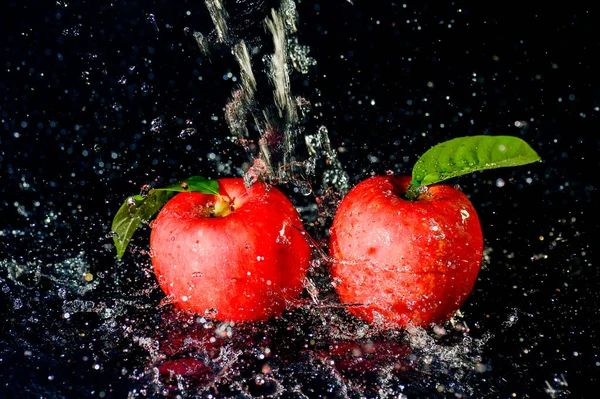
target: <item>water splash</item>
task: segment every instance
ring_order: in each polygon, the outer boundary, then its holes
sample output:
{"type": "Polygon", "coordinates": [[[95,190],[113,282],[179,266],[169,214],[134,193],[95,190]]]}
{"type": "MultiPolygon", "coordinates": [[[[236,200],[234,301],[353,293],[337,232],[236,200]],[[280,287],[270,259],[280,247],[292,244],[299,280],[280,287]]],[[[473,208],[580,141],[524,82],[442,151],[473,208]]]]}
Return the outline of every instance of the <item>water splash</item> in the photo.
{"type": "MultiPolygon", "coordinates": [[[[260,180],[281,184],[291,183],[301,195],[310,195],[313,191],[313,185],[310,180],[316,176],[316,166],[318,162],[329,165],[319,187],[319,192],[325,192],[333,183],[333,189],[343,195],[348,189],[348,178],[330,147],[327,128],[323,125],[313,134],[307,132],[307,124],[311,109],[311,103],[304,98],[293,94],[291,88],[291,78],[294,73],[307,74],[316,61],[309,56],[310,47],[299,44],[297,36],[297,24],[299,16],[294,1],[284,0],[265,17],[263,23],[273,47],[273,52],[262,56],[260,60],[265,67],[263,71],[269,83],[269,89],[262,90],[261,95],[271,89],[271,94],[266,100],[258,97],[259,84],[257,74],[256,59],[260,53],[261,45],[250,45],[246,39],[227,36],[227,13],[222,3],[207,0],[206,4],[215,25],[216,35],[219,41],[228,43],[239,66],[241,78],[225,108],[225,119],[235,141],[246,151],[252,165],[246,172],[245,180],[248,185],[260,180]],[[299,155],[306,152],[310,154],[304,158],[299,155]],[[299,150],[299,144],[304,144],[306,148],[299,150]]],[[[203,41],[200,46],[203,53],[208,48],[203,41]]]]}
{"type": "Polygon", "coordinates": [[[217,33],[217,37],[219,42],[225,42],[227,38],[228,30],[227,21],[228,15],[220,0],[206,0],[205,3],[207,8],[209,12],[217,33]]]}

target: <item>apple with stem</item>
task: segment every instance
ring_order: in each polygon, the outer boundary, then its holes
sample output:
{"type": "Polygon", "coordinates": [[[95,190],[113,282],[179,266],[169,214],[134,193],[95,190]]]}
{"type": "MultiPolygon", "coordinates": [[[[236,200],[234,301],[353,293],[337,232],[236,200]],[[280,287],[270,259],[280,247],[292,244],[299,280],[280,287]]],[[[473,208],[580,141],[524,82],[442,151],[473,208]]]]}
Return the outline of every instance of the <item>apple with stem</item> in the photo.
{"type": "Polygon", "coordinates": [[[311,249],[297,211],[285,195],[273,186],[258,181],[248,189],[241,178],[227,178],[214,181],[193,177],[181,183],[164,188],[151,190],[148,195],[131,197],[122,206],[113,223],[118,254],[122,256],[135,228],[162,207],[156,219],[151,223],[150,254],[155,274],[162,289],[177,308],[198,313],[217,320],[239,322],[265,320],[280,314],[300,295],[311,258],[311,249]],[[167,202],[168,193],[180,192],[167,202]]]}
{"type": "Polygon", "coordinates": [[[337,209],[331,229],[329,249],[332,258],[331,275],[340,300],[353,315],[381,328],[405,328],[411,326],[425,326],[446,321],[451,318],[464,302],[474,286],[481,265],[483,246],[482,229],[475,209],[465,194],[453,187],[438,183],[446,179],[485,169],[522,165],[540,160],[539,156],[521,139],[509,136],[473,136],[451,140],[433,147],[418,160],[411,176],[375,176],[361,182],[346,195],[337,209]]]}

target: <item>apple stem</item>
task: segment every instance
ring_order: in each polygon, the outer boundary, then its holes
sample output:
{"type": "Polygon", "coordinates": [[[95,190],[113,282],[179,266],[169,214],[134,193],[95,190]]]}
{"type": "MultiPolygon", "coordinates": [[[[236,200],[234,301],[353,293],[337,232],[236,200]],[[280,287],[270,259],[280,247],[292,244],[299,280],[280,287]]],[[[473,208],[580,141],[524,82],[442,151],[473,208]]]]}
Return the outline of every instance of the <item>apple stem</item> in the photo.
{"type": "Polygon", "coordinates": [[[217,195],[217,199],[214,205],[214,213],[213,211],[214,216],[219,217],[223,217],[229,215],[232,211],[232,204],[231,204],[229,199],[225,199],[222,195],[217,195]]]}
{"type": "Polygon", "coordinates": [[[420,196],[421,192],[421,188],[422,186],[416,181],[415,180],[411,180],[409,184],[407,192],[405,194],[405,198],[410,201],[416,201],[419,196],[420,196]]]}

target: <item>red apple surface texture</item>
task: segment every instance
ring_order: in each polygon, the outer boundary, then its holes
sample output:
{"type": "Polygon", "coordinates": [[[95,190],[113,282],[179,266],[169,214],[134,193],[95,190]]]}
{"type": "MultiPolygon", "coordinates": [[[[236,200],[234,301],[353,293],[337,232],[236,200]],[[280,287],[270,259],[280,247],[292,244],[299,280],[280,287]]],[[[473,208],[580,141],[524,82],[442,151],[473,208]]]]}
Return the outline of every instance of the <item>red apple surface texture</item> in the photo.
{"type": "Polygon", "coordinates": [[[301,292],[311,256],[311,249],[304,235],[301,219],[291,202],[277,188],[258,182],[248,189],[240,178],[218,179],[220,196],[195,192],[181,193],[172,198],[161,210],[152,227],[150,242],[152,264],[160,286],[178,308],[201,314],[207,314],[215,319],[225,321],[252,321],[265,320],[282,313],[290,302],[297,298],[301,292]]]}
{"type": "Polygon", "coordinates": [[[451,186],[440,184],[431,185],[415,200],[407,200],[404,196],[408,189],[411,178],[406,176],[376,176],[363,181],[353,188],[342,201],[337,211],[331,228],[330,253],[334,259],[331,270],[333,281],[341,301],[353,315],[384,328],[404,328],[410,326],[424,326],[445,321],[453,316],[471,292],[477,277],[482,259],[483,241],[481,226],[475,210],[465,194],[451,186]]]}

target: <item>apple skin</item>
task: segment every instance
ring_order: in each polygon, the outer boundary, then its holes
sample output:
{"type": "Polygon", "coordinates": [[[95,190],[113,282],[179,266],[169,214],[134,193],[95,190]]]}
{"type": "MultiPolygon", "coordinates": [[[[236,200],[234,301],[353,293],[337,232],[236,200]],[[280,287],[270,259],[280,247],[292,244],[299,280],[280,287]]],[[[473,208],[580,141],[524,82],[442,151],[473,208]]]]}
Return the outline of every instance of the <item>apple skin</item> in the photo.
{"type": "Polygon", "coordinates": [[[302,222],[295,208],[282,192],[261,182],[257,182],[250,188],[246,188],[242,178],[218,179],[220,196],[195,192],[180,193],[167,202],[153,223],[150,240],[150,254],[155,274],[162,289],[178,308],[206,315],[217,320],[238,322],[266,320],[283,312],[290,301],[295,300],[301,292],[311,257],[311,249],[305,237],[302,222]]]}
{"type": "Polygon", "coordinates": [[[432,185],[414,201],[407,200],[402,196],[407,191],[411,178],[407,176],[376,176],[365,180],[354,187],[340,203],[332,224],[329,249],[333,262],[331,268],[332,279],[340,300],[352,314],[384,329],[414,326],[425,326],[446,321],[460,308],[474,286],[482,261],[483,239],[479,219],[473,206],[465,194],[450,186],[441,184],[432,185]]]}

